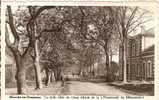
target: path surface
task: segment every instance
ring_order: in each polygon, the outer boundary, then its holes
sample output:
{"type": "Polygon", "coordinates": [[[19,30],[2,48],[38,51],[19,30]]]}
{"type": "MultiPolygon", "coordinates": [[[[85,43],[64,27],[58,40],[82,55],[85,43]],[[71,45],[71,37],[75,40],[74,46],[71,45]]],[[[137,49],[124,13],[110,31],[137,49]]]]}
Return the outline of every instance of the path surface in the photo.
{"type": "MultiPolygon", "coordinates": [[[[129,92],[126,92],[120,89],[118,89],[112,86],[110,86],[105,83],[95,83],[87,82],[73,81],[69,81],[67,82],[66,82],[64,87],[61,87],[61,82],[54,83],[49,85],[49,87],[44,87],[43,89],[39,90],[34,90],[34,88],[33,87],[29,87],[27,91],[28,91],[28,94],[39,95],[106,95],[110,96],[114,95],[117,96],[121,95],[119,96],[126,95],[134,95],[129,92]]],[[[8,88],[10,89],[6,89],[6,94],[16,94],[16,88],[8,88]]]]}
{"type": "Polygon", "coordinates": [[[114,95],[112,96],[116,95],[114,96],[128,95],[132,95],[134,94],[127,93],[123,91],[112,86],[110,86],[105,83],[97,83],[85,82],[73,81],[71,82],[70,82],[67,84],[69,89],[69,92],[66,94],[73,95],[107,95],[109,96],[114,95]]]}
{"type": "MultiPolygon", "coordinates": [[[[32,86],[27,87],[27,94],[30,95],[30,94],[33,95],[58,95],[62,93],[61,91],[64,90],[62,89],[66,87],[61,87],[61,82],[58,82],[54,83],[48,85],[50,86],[43,86],[43,88],[38,90],[33,89],[36,87],[32,86]]],[[[16,95],[17,94],[16,89],[17,88],[7,88],[5,92],[6,92],[6,94],[16,95]]]]}

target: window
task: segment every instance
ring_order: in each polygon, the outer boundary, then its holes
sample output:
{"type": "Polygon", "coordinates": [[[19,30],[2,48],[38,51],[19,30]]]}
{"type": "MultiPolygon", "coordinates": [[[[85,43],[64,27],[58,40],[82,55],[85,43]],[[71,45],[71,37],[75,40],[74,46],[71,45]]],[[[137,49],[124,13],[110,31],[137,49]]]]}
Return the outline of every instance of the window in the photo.
{"type": "Polygon", "coordinates": [[[147,76],[150,77],[152,76],[152,62],[150,61],[148,61],[147,66],[147,76]]]}
{"type": "Polygon", "coordinates": [[[140,76],[140,66],[141,65],[137,64],[137,76],[140,76]]]}
{"type": "Polygon", "coordinates": [[[142,80],[145,80],[146,76],[146,62],[144,60],[143,65],[141,70],[143,71],[141,71],[142,75],[142,80]]]}
{"type": "Polygon", "coordinates": [[[132,64],[132,71],[131,72],[133,76],[136,75],[136,71],[135,64],[132,64]]]}
{"type": "Polygon", "coordinates": [[[135,43],[133,43],[132,46],[132,56],[135,56],[135,43]]]}
{"type": "Polygon", "coordinates": [[[129,64],[127,64],[127,74],[129,74],[129,64]]]}

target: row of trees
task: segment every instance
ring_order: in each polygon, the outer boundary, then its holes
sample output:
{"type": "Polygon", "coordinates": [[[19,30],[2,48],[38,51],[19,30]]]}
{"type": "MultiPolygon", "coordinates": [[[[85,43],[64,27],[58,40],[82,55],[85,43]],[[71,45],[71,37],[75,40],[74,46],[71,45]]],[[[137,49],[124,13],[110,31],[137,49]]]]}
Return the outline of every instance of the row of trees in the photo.
{"type": "Polygon", "coordinates": [[[61,68],[69,66],[78,62],[80,62],[81,66],[90,66],[97,61],[98,57],[101,61],[100,56],[100,51],[105,54],[105,64],[106,80],[109,81],[109,75],[110,61],[110,56],[113,52],[117,50],[115,45],[112,39],[117,39],[118,38],[117,42],[122,44],[123,51],[123,55],[122,59],[124,68],[124,81],[126,81],[126,46],[128,34],[135,30],[143,21],[138,21],[144,17],[145,13],[141,12],[139,13],[137,12],[141,10],[137,7],[85,7],[81,6],[77,7],[66,7],[58,6],[60,7],[52,6],[29,6],[23,8],[19,7],[16,13],[12,13],[11,6],[7,6],[6,32],[6,44],[13,54],[16,62],[17,73],[16,71],[17,90],[18,94],[26,94],[26,72],[27,67],[25,63],[27,59],[31,59],[34,66],[35,71],[36,83],[36,89],[42,88],[41,71],[42,69],[49,70],[47,69],[56,70],[60,68],[60,70],[55,71],[60,74],[55,75],[60,78],[61,73],[61,68]],[[85,55],[80,55],[79,50],[87,51],[85,55]],[[86,56],[83,58],[90,58],[85,60],[80,56],[86,56]],[[11,36],[13,36],[13,41],[10,40],[11,36]],[[87,52],[91,52],[93,50],[94,54],[87,52]],[[89,48],[88,50],[83,48],[89,48]],[[92,47],[93,49],[89,49],[92,47]]]}

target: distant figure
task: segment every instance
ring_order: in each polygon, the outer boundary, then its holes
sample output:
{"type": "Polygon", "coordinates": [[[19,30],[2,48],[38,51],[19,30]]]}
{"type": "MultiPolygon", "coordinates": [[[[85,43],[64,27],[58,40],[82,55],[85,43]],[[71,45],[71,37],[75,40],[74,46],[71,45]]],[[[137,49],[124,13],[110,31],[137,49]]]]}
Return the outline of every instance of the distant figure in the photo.
{"type": "Polygon", "coordinates": [[[74,79],[74,73],[72,73],[73,77],[74,79]]]}
{"type": "Polygon", "coordinates": [[[61,86],[64,86],[65,80],[63,72],[61,75],[61,82],[62,80],[61,86]]]}

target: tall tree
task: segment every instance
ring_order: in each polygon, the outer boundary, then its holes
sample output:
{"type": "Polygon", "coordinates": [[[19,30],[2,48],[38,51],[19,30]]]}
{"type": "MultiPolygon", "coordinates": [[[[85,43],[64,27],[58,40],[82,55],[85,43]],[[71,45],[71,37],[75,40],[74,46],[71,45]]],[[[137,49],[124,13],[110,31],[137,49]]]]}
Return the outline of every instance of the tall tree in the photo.
{"type": "Polygon", "coordinates": [[[25,66],[24,64],[26,63],[24,63],[26,59],[26,55],[27,56],[25,52],[25,54],[21,54],[21,53],[18,49],[18,47],[20,42],[20,38],[14,24],[14,21],[12,11],[10,6],[7,6],[8,16],[9,21],[8,22],[9,25],[14,38],[14,42],[12,43],[9,38],[8,24],[7,26],[6,24],[6,34],[5,32],[6,37],[5,40],[7,45],[12,52],[14,56],[16,62],[16,66],[17,70],[16,74],[17,90],[18,94],[25,94],[26,92],[26,85],[25,76],[26,78],[25,70],[25,66]]]}
{"type": "MultiPolygon", "coordinates": [[[[16,73],[17,89],[17,93],[20,94],[25,94],[26,92],[26,79],[25,81],[26,75],[25,71],[26,67],[25,64],[26,60],[30,54],[29,54],[32,50],[34,48],[35,38],[34,28],[35,23],[34,22],[37,17],[38,17],[41,12],[47,9],[50,9],[55,7],[53,6],[48,6],[40,7],[36,12],[35,11],[33,17],[32,14],[29,20],[26,20],[27,26],[26,24],[25,28],[27,31],[28,32],[24,33],[25,35],[28,39],[28,43],[26,47],[22,50],[20,49],[21,39],[19,32],[20,31],[22,31],[15,27],[15,22],[13,16],[12,11],[10,6],[7,6],[8,16],[8,21],[7,21],[10,27],[12,35],[13,35],[14,40],[13,44],[10,40],[10,35],[8,29],[8,25],[6,25],[6,34],[5,32],[6,37],[5,40],[7,45],[12,52],[14,56],[16,63],[17,72],[16,73]]],[[[33,13],[32,11],[31,13],[33,13]]]]}
{"type": "Polygon", "coordinates": [[[122,53],[121,53],[122,55],[121,60],[122,58],[122,63],[121,67],[123,68],[123,82],[126,83],[127,81],[127,71],[126,65],[127,67],[126,59],[127,61],[126,57],[127,47],[128,35],[133,32],[142,24],[146,22],[152,20],[148,18],[145,19],[147,20],[144,20],[145,15],[149,12],[149,11],[141,9],[142,8],[136,7],[128,7],[124,6],[122,7],[118,7],[114,8],[114,10],[116,17],[116,25],[115,23],[117,30],[117,31],[119,34],[121,42],[121,48],[122,53]]]}
{"type": "Polygon", "coordinates": [[[106,65],[105,67],[106,71],[106,75],[107,79],[105,80],[109,81],[109,66],[110,68],[109,59],[109,43],[111,39],[112,34],[114,34],[114,15],[113,11],[111,7],[93,7],[89,9],[87,8],[82,7],[80,8],[81,14],[81,21],[80,25],[81,29],[81,33],[86,40],[97,43],[104,49],[106,57],[106,65]]]}
{"type": "Polygon", "coordinates": [[[45,44],[46,41],[45,40],[43,44],[41,47],[40,42],[41,34],[45,31],[43,30],[39,30],[39,26],[38,28],[39,24],[38,26],[39,23],[37,22],[39,18],[39,16],[44,10],[48,10],[56,7],[54,6],[48,6],[38,7],[34,6],[30,6],[28,7],[31,18],[30,19],[28,22],[27,26],[27,30],[30,35],[30,38],[33,40],[29,42],[32,43],[33,51],[34,52],[32,56],[31,54],[31,56],[34,62],[35,75],[36,81],[36,85],[35,89],[41,89],[42,87],[41,73],[40,58],[42,49],[45,44]]]}
{"type": "MultiPolygon", "coordinates": [[[[34,41],[33,46],[33,54],[35,54],[31,56],[33,60],[34,64],[35,73],[36,85],[35,89],[41,89],[42,88],[41,73],[40,60],[39,62],[40,58],[40,50],[39,52],[40,49],[39,44],[40,46],[39,41],[38,37],[39,39],[38,35],[39,35],[37,31],[37,24],[36,19],[29,22],[31,23],[28,23],[28,30],[30,33],[31,34],[32,34],[33,41],[32,42],[34,41]]],[[[30,6],[28,7],[30,15],[32,18],[35,16],[36,12],[36,7],[32,7],[30,6]]]]}

